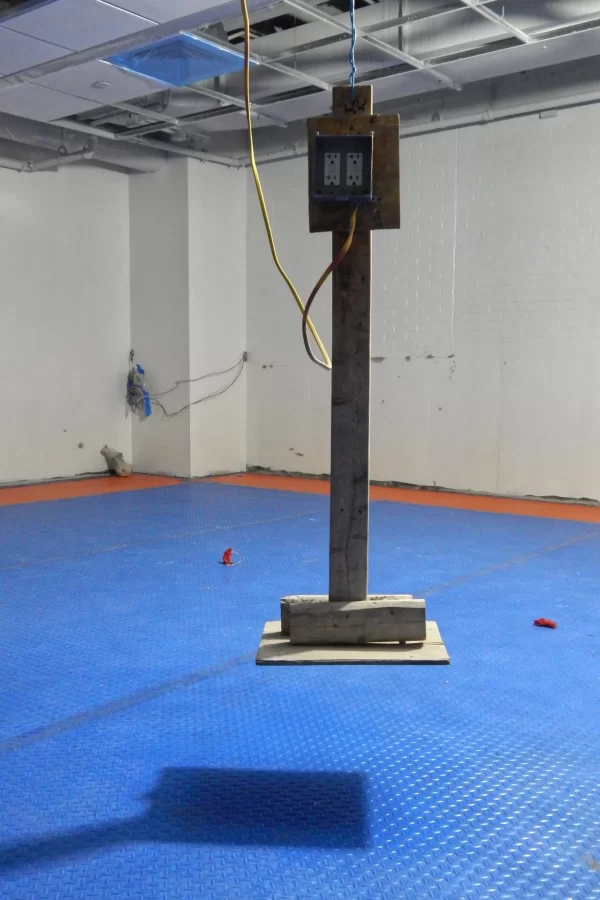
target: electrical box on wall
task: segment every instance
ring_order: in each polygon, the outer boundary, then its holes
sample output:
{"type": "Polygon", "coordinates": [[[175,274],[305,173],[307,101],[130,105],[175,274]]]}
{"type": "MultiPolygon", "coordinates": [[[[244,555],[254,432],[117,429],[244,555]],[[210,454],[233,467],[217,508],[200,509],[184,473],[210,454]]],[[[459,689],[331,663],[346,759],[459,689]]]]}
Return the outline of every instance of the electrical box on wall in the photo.
{"type": "Polygon", "coordinates": [[[372,189],[372,167],[373,135],[325,135],[317,134],[315,138],[313,176],[313,195],[316,200],[346,202],[369,201],[373,198],[372,189]]]}

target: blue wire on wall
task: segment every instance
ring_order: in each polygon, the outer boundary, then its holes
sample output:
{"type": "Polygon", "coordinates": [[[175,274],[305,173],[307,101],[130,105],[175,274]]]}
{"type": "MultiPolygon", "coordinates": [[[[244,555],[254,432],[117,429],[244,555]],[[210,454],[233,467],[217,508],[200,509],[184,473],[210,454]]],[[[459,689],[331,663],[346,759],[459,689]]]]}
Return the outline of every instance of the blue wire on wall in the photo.
{"type": "Polygon", "coordinates": [[[350,76],[349,81],[351,88],[351,95],[354,100],[356,68],[355,58],[356,36],[355,11],[355,0],[349,0],[349,7],[351,31],[350,50],[349,58],[350,66],[350,76]]]}

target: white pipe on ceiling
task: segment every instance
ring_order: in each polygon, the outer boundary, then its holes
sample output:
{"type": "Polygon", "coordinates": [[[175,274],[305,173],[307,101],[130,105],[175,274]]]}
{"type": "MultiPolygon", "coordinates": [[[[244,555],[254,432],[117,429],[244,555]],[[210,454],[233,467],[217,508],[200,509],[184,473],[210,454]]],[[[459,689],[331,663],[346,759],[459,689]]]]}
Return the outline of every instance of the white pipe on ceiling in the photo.
{"type": "MultiPolygon", "coordinates": [[[[73,123],[67,120],[63,122],[57,121],[49,125],[3,114],[0,118],[0,138],[50,151],[56,156],[57,148],[61,142],[68,146],[74,142],[74,130],[90,134],[90,129],[73,129],[73,123]]],[[[91,131],[91,137],[101,138],[95,148],[95,162],[118,167],[133,173],[151,173],[159,171],[167,160],[167,149],[161,147],[162,154],[158,154],[155,147],[151,149],[140,147],[136,150],[125,145],[113,144],[110,133],[96,129],[91,131]]]]}
{"type": "Polygon", "coordinates": [[[0,157],[0,168],[13,170],[21,172],[27,171],[27,162],[21,161],[16,160],[5,157],[0,157]]]}
{"type": "Polygon", "coordinates": [[[45,159],[34,161],[21,161],[3,157],[0,158],[0,168],[11,169],[23,173],[31,174],[43,171],[56,170],[65,165],[87,160],[93,160],[95,153],[95,148],[90,147],[86,149],[71,153],[53,155],[45,159]]]}
{"type": "Polygon", "coordinates": [[[70,153],[60,154],[35,162],[29,163],[27,171],[33,173],[42,171],[55,170],[66,165],[82,161],[88,161],[93,159],[95,155],[95,148],[91,147],[81,151],[70,153]]]}

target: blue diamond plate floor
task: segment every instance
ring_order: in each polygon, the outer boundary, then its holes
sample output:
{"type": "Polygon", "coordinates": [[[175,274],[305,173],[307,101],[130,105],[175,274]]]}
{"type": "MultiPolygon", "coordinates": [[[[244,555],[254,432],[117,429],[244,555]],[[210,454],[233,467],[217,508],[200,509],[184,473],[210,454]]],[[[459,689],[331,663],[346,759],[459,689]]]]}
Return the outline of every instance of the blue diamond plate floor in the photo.
{"type": "Polygon", "coordinates": [[[4,900],[384,900],[595,900],[600,897],[600,657],[600,526],[378,502],[372,505],[371,591],[426,594],[430,618],[437,620],[452,657],[451,667],[255,668],[253,660],[265,619],[276,618],[281,594],[326,591],[328,498],[210,484],[185,485],[162,489],[0,508],[0,896],[4,900]],[[243,564],[228,570],[217,563],[228,545],[242,552],[243,564]],[[538,615],[557,619],[557,632],[531,626],[538,615]]]}

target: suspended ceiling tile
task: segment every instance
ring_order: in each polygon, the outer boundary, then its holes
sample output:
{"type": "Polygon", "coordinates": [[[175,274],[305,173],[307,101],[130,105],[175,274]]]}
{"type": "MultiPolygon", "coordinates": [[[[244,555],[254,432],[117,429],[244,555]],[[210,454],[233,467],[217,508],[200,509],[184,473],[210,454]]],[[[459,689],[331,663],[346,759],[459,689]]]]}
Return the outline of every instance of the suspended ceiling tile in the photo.
{"type": "Polygon", "coordinates": [[[85,98],[93,102],[95,106],[103,106],[114,102],[123,101],[164,90],[164,85],[151,79],[139,77],[103,61],[91,61],[91,62],[53,73],[36,80],[36,84],[75,96],[85,98]]]}
{"type": "Polygon", "coordinates": [[[101,0],[51,0],[53,1],[32,10],[3,20],[4,28],[42,40],[50,41],[74,51],[82,50],[150,28],[157,23],[117,8],[101,0]]]}
{"type": "Polygon", "coordinates": [[[217,5],[218,0],[111,0],[112,4],[116,7],[161,23],[165,23],[198,13],[217,5]]]}
{"type": "Polygon", "coordinates": [[[55,91],[49,90],[33,83],[28,83],[10,87],[0,90],[0,112],[6,113],[42,122],[47,122],[83,112],[91,106],[90,102],[84,99],[55,91]]]}
{"type": "Polygon", "coordinates": [[[70,50],[11,31],[0,27],[0,75],[9,75],[67,55],[70,50]]]}
{"type": "Polygon", "coordinates": [[[441,65],[440,69],[460,82],[467,83],[547,66],[556,65],[569,61],[600,55],[600,28],[549,39],[500,51],[485,54],[441,65]]]}

